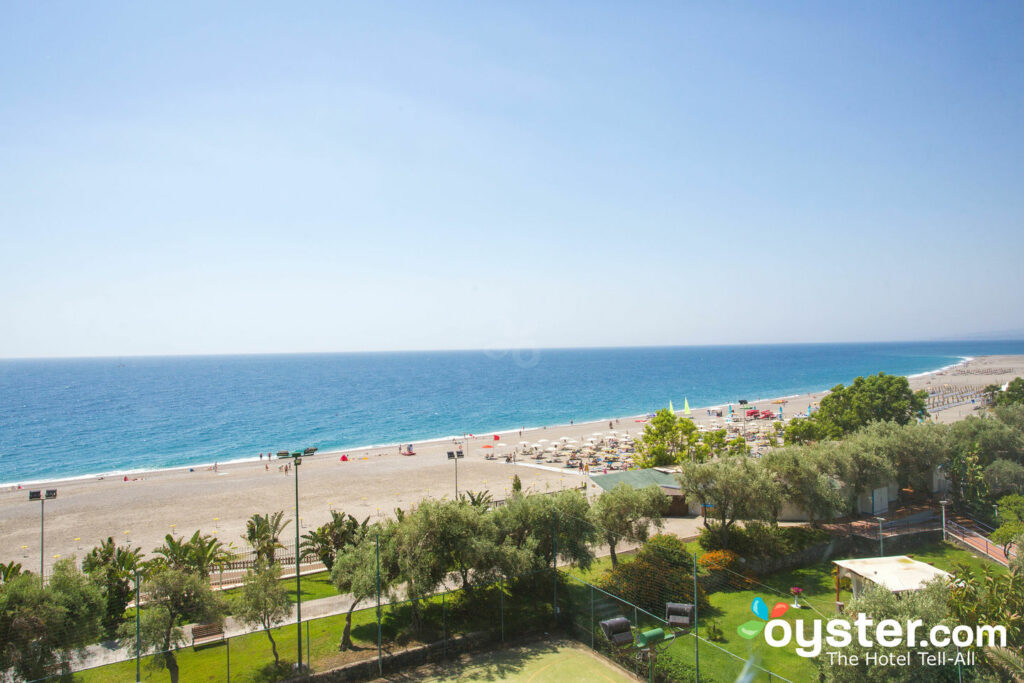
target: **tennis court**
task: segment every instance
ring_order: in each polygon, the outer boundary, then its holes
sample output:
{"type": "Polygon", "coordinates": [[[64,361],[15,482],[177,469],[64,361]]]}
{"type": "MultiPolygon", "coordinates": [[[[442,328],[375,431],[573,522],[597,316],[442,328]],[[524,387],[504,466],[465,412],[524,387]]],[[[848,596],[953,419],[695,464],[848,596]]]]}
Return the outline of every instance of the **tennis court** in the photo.
{"type": "Polygon", "coordinates": [[[386,681],[452,681],[479,682],[512,681],[522,683],[606,682],[617,683],[638,680],[599,655],[569,640],[558,640],[550,642],[541,642],[463,657],[458,661],[437,666],[428,666],[387,677],[386,681]]]}

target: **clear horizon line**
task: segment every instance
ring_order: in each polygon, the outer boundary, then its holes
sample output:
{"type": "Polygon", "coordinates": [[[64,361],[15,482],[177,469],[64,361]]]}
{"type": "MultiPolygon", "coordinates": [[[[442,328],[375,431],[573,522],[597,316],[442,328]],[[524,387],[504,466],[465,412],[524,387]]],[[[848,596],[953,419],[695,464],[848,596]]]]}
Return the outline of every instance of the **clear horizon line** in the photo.
{"type": "Polygon", "coordinates": [[[20,356],[0,357],[1,361],[79,360],[199,358],[282,356],[348,355],[436,353],[446,353],[538,351],[597,350],[629,349],[745,347],[800,346],[816,346],[862,344],[950,343],[1024,342],[1024,337],[991,339],[943,337],[945,338],[850,341],[795,342],[766,342],[695,344],[643,344],[621,345],[511,347],[416,348],[411,349],[291,351],[196,353],[175,353],[165,354],[147,353],[96,355],[40,356],[20,356]]]}

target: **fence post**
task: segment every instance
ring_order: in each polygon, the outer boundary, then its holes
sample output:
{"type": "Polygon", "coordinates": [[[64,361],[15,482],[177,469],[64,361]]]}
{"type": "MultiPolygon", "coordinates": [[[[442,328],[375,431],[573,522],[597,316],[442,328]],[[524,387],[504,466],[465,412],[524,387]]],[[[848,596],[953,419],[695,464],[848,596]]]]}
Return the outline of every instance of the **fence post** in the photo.
{"type": "Polygon", "coordinates": [[[226,638],[225,641],[226,651],[225,649],[226,655],[227,683],[230,683],[231,678],[230,677],[230,638],[226,638]]]}
{"type": "Polygon", "coordinates": [[[502,576],[500,583],[500,607],[501,629],[501,642],[504,643],[505,639],[504,614],[504,577],[502,576]]]}
{"type": "Polygon", "coordinates": [[[442,614],[443,636],[443,647],[444,657],[447,658],[447,633],[446,610],[446,592],[442,592],[442,614]]]}
{"type": "Polygon", "coordinates": [[[380,575],[379,531],[376,536],[376,566],[377,572],[376,583],[377,605],[376,611],[377,625],[378,663],[378,673],[382,676],[382,653],[381,610],[380,575]]]}
{"type": "Polygon", "coordinates": [[[693,567],[694,610],[694,624],[696,681],[699,683],[700,677],[699,646],[700,639],[699,636],[699,623],[698,619],[699,613],[699,602],[697,578],[697,556],[695,552],[692,557],[693,567]]]}
{"type": "Polygon", "coordinates": [[[307,657],[306,662],[307,668],[310,668],[311,663],[310,656],[309,620],[307,618],[306,625],[306,641],[307,657]]]}
{"type": "Polygon", "coordinates": [[[595,628],[594,591],[593,585],[590,585],[590,618],[589,629],[591,633],[591,648],[595,649],[595,636],[594,632],[595,628]]]}

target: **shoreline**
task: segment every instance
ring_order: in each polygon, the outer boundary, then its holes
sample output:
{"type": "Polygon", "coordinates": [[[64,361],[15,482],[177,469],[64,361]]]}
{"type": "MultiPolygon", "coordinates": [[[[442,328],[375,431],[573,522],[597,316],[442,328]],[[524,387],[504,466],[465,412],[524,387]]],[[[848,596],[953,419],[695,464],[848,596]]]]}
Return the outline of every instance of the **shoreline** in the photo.
{"type": "MultiPolygon", "coordinates": [[[[0,481],[0,488],[55,485],[76,482],[167,473],[211,468],[215,465],[219,466],[266,462],[258,456],[247,456],[221,460],[204,461],[199,463],[146,468],[132,468],[45,479],[13,481],[0,481]]],[[[543,426],[525,426],[521,429],[511,429],[475,432],[475,439],[481,435],[503,435],[540,430],[569,428],[577,425],[598,424],[610,421],[644,418],[651,414],[638,414],[599,418],[580,422],[560,423],[543,426]]],[[[360,454],[377,450],[388,450],[397,448],[410,442],[394,442],[350,447],[327,447],[323,450],[318,450],[315,456],[355,453],[360,454]]],[[[903,376],[910,380],[932,376],[972,362],[976,357],[959,356],[960,360],[933,370],[903,376]]],[[[768,401],[789,400],[831,391],[829,387],[785,396],[763,397],[751,400],[750,404],[768,401]]],[[[431,445],[454,442],[474,436],[467,432],[464,436],[450,435],[420,439],[412,444],[431,445]]],[[[730,403],[690,407],[692,411],[725,409],[730,403]]],[[[981,356],[980,358],[999,358],[1004,356],[981,356]]],[[[267,458],[275,459],[269,452],[267,458]]]]}
{"type": "MultiPolygon", "coordinates": [[[[45,505],[45,556],[40,558],[40,507],[29,503],[25,488],[7,486],[0,489],[0,515],[5,533],[0,536],[0,562],[16,561],[36,572],[41,558],[47,566],[72,554],[79,558],[108,536],[150,554],[168,535],[187,536],[197,529],[241,550],[245,548],[245,521],[253,514],[280,511],[304,534],[329,521],[332,510],[375,521],[392,516],[394,508],[408,509],[426,499],[450,498],[468,491],[488,491],[496,500],[510,496],[514,476],[518,476],[525,492],[544,493],[579,487],[586,479],[577,469],[527,466],[533,461],[505,463],[505,456],[522,442],[539,443],[604,436],[610,430],[637,438],[646,426],[646,414],[535,428],[502,430],[496,442],[491,431],[463,442],[464,459],[448,461],[451,439],[415,442],[416,457],[399,456],[396,446],[321,451],[284,473],[282,463],[247,458],[239,462],[219,462],[217,472],[210,466],[190,466],[99,478],[51,480],[45,486],[59,489],[59,498],[45,505]],[[296,517],[296,483],[299,489],[299,511],[296,517]],[[342,462],[339,452],[351,456],[342,462]]],[[[980,357],[909,380],[914,389],[927,389],[938,394],[969,395],[988,384],[1003,383],[1015,376],[1024,376],[1024,355],[980,357]]],[[[780,404],[789,419],[818,403],[827,390],[776,399],[760,399],[747,404],[777,411],[780,404]]],[[[936,421],[947,423],[975,414],[975,403],[951,400],[932,411],[936,421]]],[[[726,418],[708,414],[709,407],[691,407],[691,417],[698,428],[724,428],[726,418]]],[[[741,410],[732,424],[744,431],[758,431],[769,424],[761,420],[746,420],[741,410]]],[[[295,527],[289,526],[286,535],[293,540],[295,527]]]]}

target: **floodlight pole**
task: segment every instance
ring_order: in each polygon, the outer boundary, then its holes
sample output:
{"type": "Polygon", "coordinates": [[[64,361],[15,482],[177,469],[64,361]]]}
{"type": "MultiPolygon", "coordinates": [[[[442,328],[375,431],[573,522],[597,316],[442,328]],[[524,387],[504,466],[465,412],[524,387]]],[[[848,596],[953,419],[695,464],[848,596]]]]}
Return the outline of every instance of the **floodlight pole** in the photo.
{"type": "Polygon", "coordinates": [[[295,519],[296,523],[295,534],[295,565],[296,573],[297,643],[297,652],[298,672],[302,673],[302,649],[301,588],[300,565],[300,554],[299,550],[300,538],[299,493],[299,466],[302,462],[301,455],[293,456],[295,476],[295,519]]]}
{"type": "Polygon", "coordinates": [[[883,530],[882,525],[885,520],[881,517],[874,517],[878,521],[879,531],[879,555],[880,557],[884,556],[883,535],[883,530]]]}
{"type": "Polygon", "coordinates": [[[44,521],[45,517],[44,513],[45,507],[45,499],[40,497],[41,511],[41,522],[40,545],[40,579],[41,583],[45,584],[44,573],[44,540],[45,536],[44,531],[44,521]]]}
{"type": "Polygon", "coordinates": [[[141,683],[141,652],[140,629],[140,573],[137,568],[135,571],[135,593],[136,641],[136,679],[137,683],[141,683]]]}

